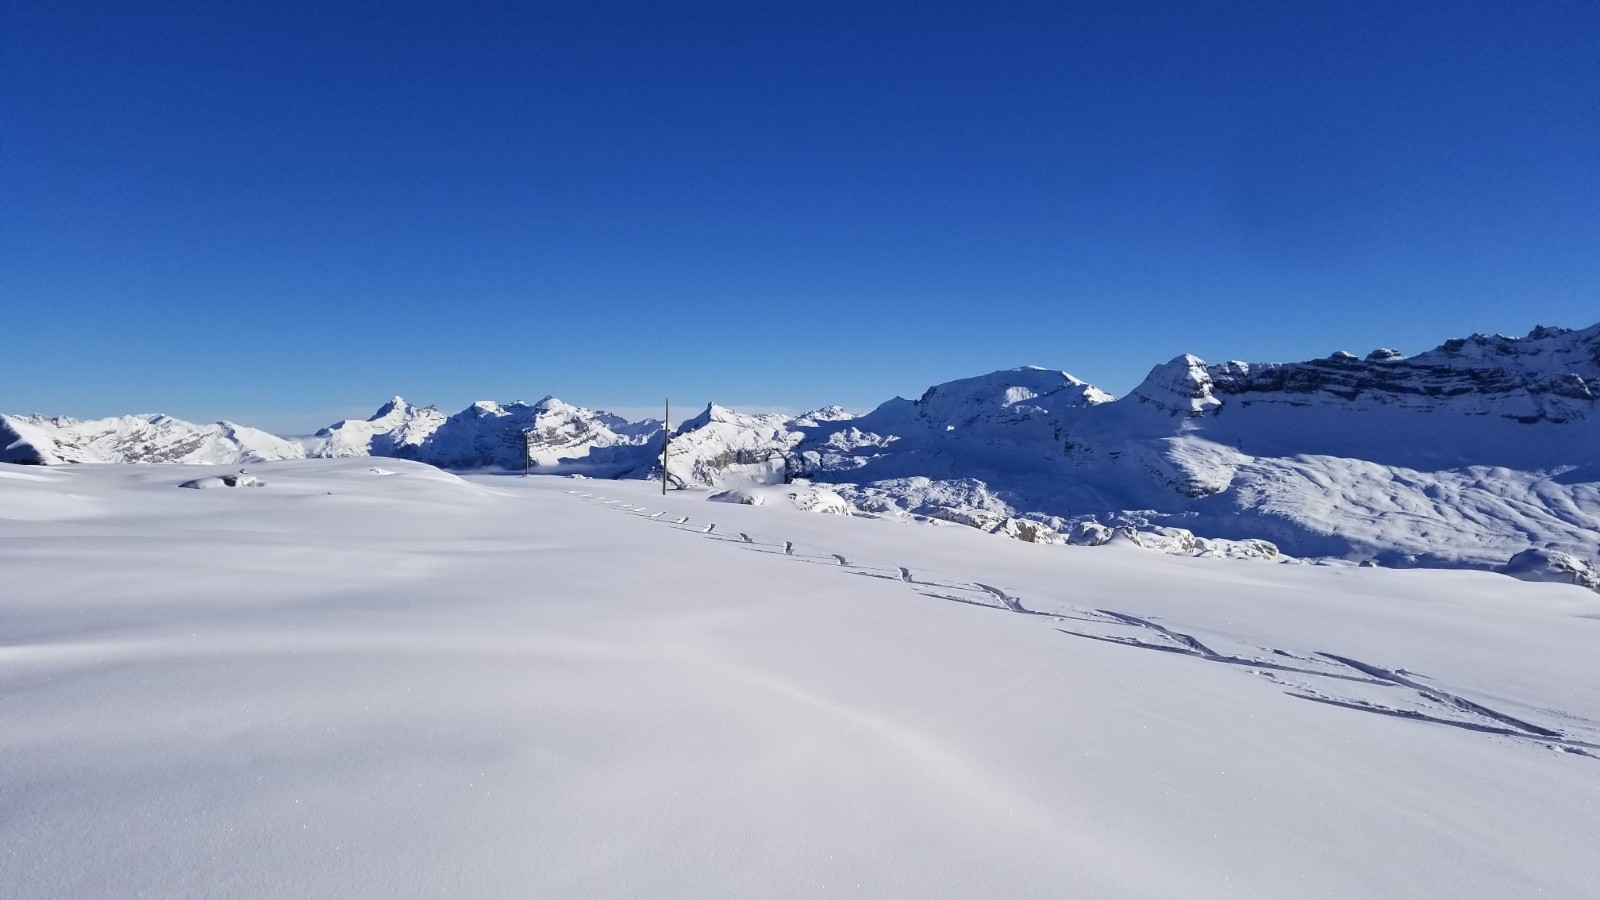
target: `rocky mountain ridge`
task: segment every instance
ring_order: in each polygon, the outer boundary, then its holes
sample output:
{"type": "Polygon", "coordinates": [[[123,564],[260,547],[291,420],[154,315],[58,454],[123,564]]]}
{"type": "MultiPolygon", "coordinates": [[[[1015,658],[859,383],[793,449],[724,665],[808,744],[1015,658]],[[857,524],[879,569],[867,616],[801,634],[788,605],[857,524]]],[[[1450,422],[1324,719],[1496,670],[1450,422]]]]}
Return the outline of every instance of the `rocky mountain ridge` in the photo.
{"type": "MultiPolygon", "coordinates": [[[[832,406],[798,416],[742,414],[713,404],[673,428],[665,461],[668,480],[678,487],[775,484],[800,478],[826,484],[864,511],[1093,543],[1123,536],[1189,553],[1196,533],[1213,542],[1271,542],[1298,556],[1380,561],[1386,564],[1495,566],[1528,549],[1584,560],[1595,557],[1600,518],[1600,324],[1581,330],[1538,327],[1524,338],[1474,334],[1409,358],[1391,348],[1295,363],[1208,363],[1186,354],[1158,366],[1121,400],[1064,372],[1025,366],[932,386],[916,400],[895,398],[860,416],[832,406]]],[[[521,469],[528,458],[538,472],[596,477],[660,477],[663,427],[657,420],[634,422],[548,397],[534,404],[479,402],[452,416],[396,397],[366,420],[340,422],[297,442],[226,423],[198,426],[159,416],[83,421],[0,416],[0,461],[46,463],[113,461],[241,462],[303,456],[395,456],[457,469],[521,469]]]]}

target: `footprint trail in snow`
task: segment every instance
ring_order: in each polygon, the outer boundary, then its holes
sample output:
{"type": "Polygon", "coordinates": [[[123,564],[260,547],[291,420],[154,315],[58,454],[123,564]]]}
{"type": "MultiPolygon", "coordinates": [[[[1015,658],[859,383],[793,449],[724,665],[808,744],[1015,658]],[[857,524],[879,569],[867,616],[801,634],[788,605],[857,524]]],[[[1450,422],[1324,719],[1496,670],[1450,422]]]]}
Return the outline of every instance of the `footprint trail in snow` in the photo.
{"type": "MultiPolygon", "coordinates": [[[[1567,731],[1539,724],[1459,695],[1404,668],[1386,668],[1332,652],[1287,650],[1244,643],[1210,638],[1218,647],[1154,619],[1108,609],[1085,608],[1050,600],[1054,612],[1027,608],[1022,599],[998,586],[974,581],[943,582],[917,578],[907,566],[863,565],[836,552],[815,556],[799,553],[791,540],[765,541],[743,531],[734,538],[714,534],[714,522],[703,529],[678,529],[710,539],[741,544],[748,549],[803,562],[818,563],[853,574],[899,582],[926,597],[1053,620],[1062,635],[1186,657],[1236,667],[1270,681],[1288,696],[1343,709],[1468,730],[1600,760],[1600,724],[1556,710],[1536,710],[1563,719],[1567,731]],[[955,593],[936,593],[925,589],[938,588],[955,593]]],[[[646,507],[614,506],[621,502],[571,490],[570,495],[620,509],[644,519],[682,526],[690,520],[686,515],[670,522],[659,511],[645,516],[646,507]]]]}

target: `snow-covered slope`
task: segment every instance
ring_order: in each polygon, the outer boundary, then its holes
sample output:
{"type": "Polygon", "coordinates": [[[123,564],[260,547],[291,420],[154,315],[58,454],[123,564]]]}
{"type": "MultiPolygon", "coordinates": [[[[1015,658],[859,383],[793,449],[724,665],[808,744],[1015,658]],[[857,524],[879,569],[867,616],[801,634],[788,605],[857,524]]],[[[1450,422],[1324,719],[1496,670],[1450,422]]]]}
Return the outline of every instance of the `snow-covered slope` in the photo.
{"type": "Polygon", "coordinates": [[[929,415],[928,400],[959,391],[965,381],[934,388],[918,402],[895,400],[858,419],[815,424],[795,450],[813,479],[848,483],[845,494],[863,508],[923,515],[1025,515],[1067,533],[1084,521],[1148,528],[1183,528],[1213,538],[1271,540],[1295,556],[1333,556],[1403,565],[1497,566],[1530,546],[1593,560],[1600,536],[1600,325],[1580,331],[1540,328],[1524,338],[1473,336],[1406,360],[1395,351],[1376,351],[1363,360],[1345,353],[1303,364],[1208,364],[1186,355],[1156,367],[1131,394],[1113,402],[1052,403],[1052,395],[1007,404],[1007,379],[1022,380],[1023,370],[994,373],[958,416],[929,415]]]}
{"type": "Polygon", "coordinates": [[[160,415],[126,416],[83,421],[65,417],[0,415],[0,462],[51,465],[66,463],[161,462],[224,464],[305,457],[305,450],[296,442],[233,423],[195,424],[160,415]]]}
{"type": "Polygon", "coordinates": [[[179,490],[179,481],[235,471],[151,466],[0,467],[0,570],[12,588],[0,613],[0,897],[911,897],[925,898],[1589,897],[1595,893],[1594,847],[1600,840],[1600,597],[1577,588],[1482,573],[1290,566],[1162,557],[1116,542],[1095,550],[994,539],[973,530],[804,513],[785,503],[731,507],[645,483],[453,475],[406,461],[331,459],[251,465],[265,485],[247,490],[179,490]]]}

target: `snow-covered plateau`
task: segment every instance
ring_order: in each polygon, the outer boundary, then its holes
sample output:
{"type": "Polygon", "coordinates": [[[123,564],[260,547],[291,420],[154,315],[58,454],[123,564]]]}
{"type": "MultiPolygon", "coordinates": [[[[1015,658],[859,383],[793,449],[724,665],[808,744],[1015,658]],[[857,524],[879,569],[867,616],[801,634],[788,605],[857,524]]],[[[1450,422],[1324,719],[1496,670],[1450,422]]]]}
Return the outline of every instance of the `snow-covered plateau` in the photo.
{"type": "MultiPolygon", "coordinates": [[[[857,513],[962,524],[1031,541],[1097,544],[1117,539],[1172,554],[1343,561],[1395,567],[1479,568],[1600,588],[1600,328],[1599,324],[1580,330],[1540,327],[1525,336],[1473,335],[1411,357],[1388,348],[1297,363],[1207,363],[1187,354],[1155,367],[1141,385],[1120,400],[1063,372],[1027,366],[937,385],[915,400],[896,398],[860,415],[832,406],[799,416],[742,414],[713,404],[672,428],[665,466],[670,484],[734,490],[801,480],[833,492],[857,513]]],[[[534,404],[481,401],[452,416],[395,397],[368,420],[339,422],[307,438],[283,438],[233,424],[194,425],[163,416],[130,416],[92,421],[42,416],[0,415],[0,461],[42,464],[164,461],[229,464],[307,457],[394,456],[457,471],[508,470],[621,479],[658,478],[662,468],[663,423],[649,419],[638,422],[548,398],[534,404]]]]}
{"type": "Polygon", "coordinates": [[[1600,895],[1600,596],[1569,584],[1527,582],[1488,572],[1274,564],[1149,553],[1118,532],[1098,548],[999,539],[973,528],[843,515],[841,494],[819,483],[757,484],[669,492],[645,481],[450,473],[415,461],[348,457],[213,466],[0,466],[0,897],[1133,897],[1590,897],[1600,895]]]}

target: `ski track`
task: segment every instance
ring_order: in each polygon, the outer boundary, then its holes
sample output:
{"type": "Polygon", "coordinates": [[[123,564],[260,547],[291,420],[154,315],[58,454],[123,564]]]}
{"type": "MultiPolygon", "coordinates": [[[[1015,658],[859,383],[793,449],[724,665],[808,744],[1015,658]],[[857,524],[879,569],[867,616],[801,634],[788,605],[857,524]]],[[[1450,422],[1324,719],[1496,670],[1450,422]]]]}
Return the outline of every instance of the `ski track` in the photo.
{"type": "Polygon", "coordinates": [[[1009,610],[1016,612],[1030,612],[1025,609],[1019,600],[1000,589],[983,583],[973,582],[977,587],[999,599],[1009,610]]]}
{"type": "MultiPolygon", "coordinates": [[[[843,570],[855,575],[903,583],[924,597],[1024,615],[1048,617],[1058,623],[1075,621],[1109,627],[1134,629],[1138,636],[1107,634],[1057,627],[1059,633],[1084,639],[1173,654],[1242,668],[1273,681],[1288,696],[1334,707],[1514,739],[1592,759],[1600,759],[1600,743],[1578,739],[1566,733],[1529,722],[1416,679],[1405,667],[1387,668],[1324,650],[1303,655],[1279,648],[1249,647],[1250,656],[1219,652],[1192,635],[1146,618],[1108,609],[1091,609],[1068,605],[1068,611],[1051,612],[1027,608],[1020,598],[997,586],[979,582],[949,584],[915,577],[908,566],[863,565],[836,552],[818,556],[798,553],[792,540],[766,542],[742,531],[736,537],[714,534],[715,522],[700,528],[684,528],[691,518],[663,519],[663,511],[644,516],[648,507],[635,507],[586,492],[566,491],[569,495],[627,511],[645,520],[663,522],[679,530],[713,540],[742,544],[749,550],[843,570]],[[1326,693],[1310,683],[1298,684],[1279,679],[1279,672],[1318,680],[1316,684],[1346,684],[1404,691],[1403,698],[1422,708],[1390,706],[1354,696],[1326,693]],[[971,593],[971,598],[922,589],[937,588],[971,593]]],[[[1582,730],[1600,735],[1600,725],[1554,708],[1537,710],[1582,730]]]]}
{"type": "Polygon", "coordinates": [[[1565,738],[1561,732],[1546,729],[1501,713],[1466,699],[1419,683],[1394,672],[1330,653],[1319,653],[1324,657],[1340,662],[1373,677],[1390,681],[1417,691],[1429,699],[1499,722],[1516,730],[1550,738],[1565,738]]]}

